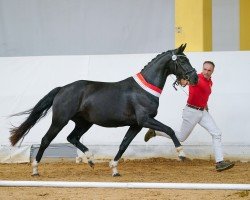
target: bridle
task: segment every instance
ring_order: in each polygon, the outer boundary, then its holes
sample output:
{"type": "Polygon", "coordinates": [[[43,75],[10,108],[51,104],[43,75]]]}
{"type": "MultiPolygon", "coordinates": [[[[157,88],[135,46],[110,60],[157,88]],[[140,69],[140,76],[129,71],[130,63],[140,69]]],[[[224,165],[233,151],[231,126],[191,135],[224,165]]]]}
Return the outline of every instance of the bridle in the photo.
{"type": "MultiPolygon", "coordinates": [[[[190,81],[189,73],[190,75],[191,73],[197,71],[193,68],[190,70],[186,70],[178,61],[178,57],[184,57],[188,58],[184,55],[177,55],[173,53],[173,50],[172,52],[172,56],[171,58],[175,65],[174,64],[175,68],[175,72],[176,71],[178,67],[182,68],[185,73],[183,75],[182,73],[182,78],[186,80],[190,81]]],[[[176,86],[180,85],[179,84],[178,80],[179,82],[178,76],[172,85],[173,86],[175,90],[177,90],[176,86]]]]}

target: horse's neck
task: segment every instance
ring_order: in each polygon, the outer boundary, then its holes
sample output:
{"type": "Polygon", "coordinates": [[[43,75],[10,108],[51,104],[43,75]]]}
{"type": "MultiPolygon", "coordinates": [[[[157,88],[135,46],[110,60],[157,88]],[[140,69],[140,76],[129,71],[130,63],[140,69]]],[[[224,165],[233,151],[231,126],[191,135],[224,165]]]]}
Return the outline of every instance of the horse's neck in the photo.
{"type": "Polygon", "coordinates": [[[142,75],[147,82],[159,88],[163,89],[164,85],[165,85],[166,79],[169,74],[171,74],[171,71],[170,66],[166,66],[172,57],[172,53],[168,51],[166,52],[164,52],[158,55],[147,64],[141,72],[142,75]]]}
{"type": "Polygon", "coordinates": [[[153,67],[145,69],[144,68],[141,72],[142,75],[147,82],[161,89],[163,89],[164,85],[165,85],[166,79],[169,74],[168,71],[164,70],[166,71],[159,69],[153,69],[153,67]]]}

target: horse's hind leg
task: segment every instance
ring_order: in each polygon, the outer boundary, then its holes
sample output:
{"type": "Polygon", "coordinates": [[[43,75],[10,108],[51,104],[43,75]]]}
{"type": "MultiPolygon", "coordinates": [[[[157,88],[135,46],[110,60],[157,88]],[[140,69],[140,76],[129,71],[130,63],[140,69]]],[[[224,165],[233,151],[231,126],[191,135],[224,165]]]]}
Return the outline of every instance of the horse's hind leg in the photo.
{"type": "Polygon", "coordinates": [[[80,139],[84,133],[88,131],[89,129],[93,124],[90,123],[86,121],[81,121],[81,125],[80,123],[76,123],[76,125],[74,129],[69,135],[67,138],[68,141],[75,146],[86,155],[88,162],[88,163],[93,169],[94,165],[93,158],[93,155],[90,151],[89,153],[89,149],[80,142],[80,139]]]}
{"type": "Polygon", "coordinates": [[[109,164],[110,168],[112,168],[112,176],[120,176],[117,169],[118,162],[121,157],[131,142],[140,131],[142,128],[142,127],[135,125],[136,126],[131,126],[127,132],[121,144],[120,145],[119,150],[113,161],[112,160],[109,164]]]}
{"type": "Polygon", "coordinates": [[[33,168],[33,172],[32,175],[34,176],[39,175],[38,170],[38,164],[40,161],[46,148],[48,147],[51,142],[57,135],[67,123],[56,123],[52,121],[52,123],[49,129],[45,135],[42,139],[41,144],[39,148],[38,152],[35,159],[32,164],[33,168]]]}
{"type": "Polygon", "coordinates": [[[179,159],[181,160],[185,160],[185,154],[182,146],[175,134],[175,132],[170,127],[165,125],[158,121],[153,118],[146,118],[141,115],[142,117],[139,118],[139,124],[140,124],[144,127],[159,131],[166,133],[172,140],[174,144],[179,155],[179,159]]]}

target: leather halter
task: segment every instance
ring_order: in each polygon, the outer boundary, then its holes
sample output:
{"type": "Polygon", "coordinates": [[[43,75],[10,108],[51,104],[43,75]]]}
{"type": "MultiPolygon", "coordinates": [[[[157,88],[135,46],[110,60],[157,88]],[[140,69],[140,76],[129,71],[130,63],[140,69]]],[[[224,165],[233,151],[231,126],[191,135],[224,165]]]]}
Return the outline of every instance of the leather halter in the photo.
{"type": "MultiPolygon", "coordinates": [[[[133,76],[134,80],[138,83],[141,88],[153,95],[159,98],[162,92],[162,89],[158,88],[157,86],[153,85],[145,80],[142,74],[140,73],[137,74],[133,76]]],[[[185,71],[184,67],[177,61],[178,59],[178,57],[187,57],[184,55],[176,55],[172,53],[172,61],[174,61],[175,65],[175,69],[176,71],[177,67],[180,67],[185,71]]],[[[196,70],[194,68],[190,70],[185,72],[184,77],[185,79],[189,80],[189,78],[188,74],[196,70]]],[[[174,86],[178,85],[178,79],[175,79],[177,80],[173,83],[173,87],[174,87],[176,91],[178,89],[174,86]]]]}
{"type": "MultiPolygon", "coordinates": [[[[189,80],[190,76],[189,78],[189,74],[196,71],[193,67],[191,70],[187,70],[187,72],[182,65],[178,62],[178,57],[187,57],[184,55],[175,55],[172,51],[172,61],[174,61],[175,65],[175,72],[177,69],[177,67],[181,67],[185,72],[186,73],[182,74],[184,79],[187,80],[189,80]]],[[[179,84],[178,81],[178,77],[173,84],[172,84],[175,90],[177,90],[176,86],[180,85],[179,84]]]]}

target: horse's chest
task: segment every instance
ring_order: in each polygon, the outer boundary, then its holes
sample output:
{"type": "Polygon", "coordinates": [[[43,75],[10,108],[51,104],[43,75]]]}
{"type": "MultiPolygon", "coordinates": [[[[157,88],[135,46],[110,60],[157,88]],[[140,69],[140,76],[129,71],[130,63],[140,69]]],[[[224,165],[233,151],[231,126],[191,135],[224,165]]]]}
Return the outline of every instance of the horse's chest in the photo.
{"type": "Polygon", "coordinates": [[[144,108],[147,112],[151,114],[156,113],[157,113],[158,108],[159,104],[158,102],[145,99],[145,100],[140,102],[140,106],[144,108]]]}

